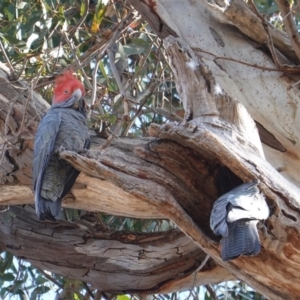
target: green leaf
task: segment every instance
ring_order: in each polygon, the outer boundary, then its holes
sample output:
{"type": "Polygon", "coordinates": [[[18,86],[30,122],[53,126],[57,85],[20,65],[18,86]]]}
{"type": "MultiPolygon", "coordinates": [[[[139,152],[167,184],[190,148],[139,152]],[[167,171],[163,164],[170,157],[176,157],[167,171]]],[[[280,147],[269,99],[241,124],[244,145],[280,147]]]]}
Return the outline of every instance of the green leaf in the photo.
{"type": "Polygon", "coordinates": [[[92,24],[90,29],[92,33],[97,33],[97,32],[102,21],[106,10],[106,5],[105,7],[100,0],[98,4],[96,7],[95,13],[93,19],[92,24]]]}
{"type": "Polygon", "coordinates": [[[119,300],[131,300],[129,299],[131,298],[126,295],[118,295],[117,298],[119,300]]]}
{"type": "Polygon", "coordinates": [[[119,71],[123,71],[124,69],[128,68],[128,63],[125,54],[123,46],[119,41],[118,46],[118,51],[115,56],[115,62],[116,66],[119,71]]]}
{"type": "Polygon", "coordinates": [[[23,290],[19,289],[15,294],[15,295],[19,295],[19,299],[22,300],[27,300],[28,299],[26,295],[23,290]]]}
{"type": "Polygon", "coordinates": [[[122,100],[122,95],[120,94],[118,94],[114,97],[113,102],[115,105],[121,98],[122,100]]]}
{"type": "Polygon", "coordinates": [[[5,252],[5,257],[3,261],[3,265],[2,263],[0,270],[0,273],[4,273],[5,271],[6,270],[11,267],[13,259],[13,255],[11,253],[7,252],[5,252]]]}
{"type": "Polygon", "coordinates": [[[149,48],[149,43],[145,42],[144,40],[138,39],[133,39],[134,42],[130,43],[132,44],[125,45],[123,46],[124,52],[127,56],[133,55],[140,54],[148,51],[144,51],[149,48]]]}
{"type": "Polygon", "coordinates": [[[50,9],[51,7],[52,9],[56,7],[55,6],[52,0],[45,0],[45,4],[48,6],[46,7],[50,9]]]}
{"type": "Polygon", "coordinates": [[[43,21],[41,17],[41,13],[36,14],[36,13],[32,15],[31,14],[30,18],[28,18],[27,22],[24,24],[23,29],[27,31],[28,31],[33,28],[34,25],[39,21],[43,21]]]}
{"type": "Polygon", "coordinates": [[[80,16],[84,16],[82,15],[84,14],[86,10],[86,6],[85,1],[82,1],[80,8],[80,16]]]}
{"type": "Polygon", "coordinates": [[[42,286],[35,288],[31,294],[30,299],[31,300],[35,300],[39,298],[36,298],[40,295],[47,293],[50,289],[48,286],[42,286]]]}
{"type": "Polygon", "coordinates": [[[14,37],[6,34],[1,34],[0,36],[10,44],[18,47],[22,47],[26,46],[25,42],[14,37]]]}
{"type": "Polygon", "coordinates": [[[0,275],[0,280],[3,281],[11,281],[15,280],[15,275],[11,273],[5,273],[0,275]]]}
{"type": "Polygon", "coordinates": [[[99,65],[99,67],[103,76],[104,76],[107,82],[108,83],[109,83],[109,79],[105,70],[104,64],[103,64],[102,60],[100,60],[99,65]]]}
{"type": "Polygon", "coordinates": [[[79,216],[79,210],[74,209],[70,209],[66,208],[65,211],[67,219],[68,220],[73,220],[79,216]]]}
{"type": "Polygon", "coordinates": [[[131,40],[132,44],[134,44],[138,46],[142,47],[146,49],[150,47],[152,45],[143,39],[139,38],[132,38],[131,40]]]}
{"type": "Polygon", "coordinates": [[[117,92],[118,91],[118,87],[116,83],[111,81],[108,83],[108,90],[111,92],[117,92]]]}
{"type": "Polygon", "coordinates": [[[8,293],[9,293],[9,291],[6,287],[2,287],[1,289],[0,287],[0,293],[1,299],[5,299],[4,296],[5,295],[8,293]]]}
{"type": "Polygon", "coordinates": [[[8,5],[8,6],[4,8],[4,12],[6,16],[7,16],[9,21],[13,21],[15,18],[15,7],[11,4],[8,5]]]}
{"type": "Polygon", "coordinates": [[[60,16],[60,17],[64,17],[64,6],[62,5],[60,5],[58,11],[58,12],[60,16]]]}
{"type": "Polygon", "coordinates": [[[278,6],[274,3],[273,5],[268,8],[267,13],[268,14],[273,14],[279,11],[278,6]]]}
{"type": "Polygon", "coordinates": [[[19,290],[25,282],[24,280],[17,280],[14,282],[13,289],[12,293],[14,294],[18,293],[19,290]]]}
{"type": "Polygon", "coordinates": [[[79,300],[82,298],[76,293],[73,294],[73,299],[75,300],[79,300]]]}
{"type": "Polygon", "coordinates": [[[23,1],[17,4],[17,8],[20,10],[25,8],[26,6],[29,7],[28,3],[23,1]]]}
{"type": "Polygon", "coordinates": [[[37,284],[35,285],[41,285],[49,281],[47,280],[49,279],[47,279],[41,275],[39,275],[36,279],[35,283],[37,284]]]}

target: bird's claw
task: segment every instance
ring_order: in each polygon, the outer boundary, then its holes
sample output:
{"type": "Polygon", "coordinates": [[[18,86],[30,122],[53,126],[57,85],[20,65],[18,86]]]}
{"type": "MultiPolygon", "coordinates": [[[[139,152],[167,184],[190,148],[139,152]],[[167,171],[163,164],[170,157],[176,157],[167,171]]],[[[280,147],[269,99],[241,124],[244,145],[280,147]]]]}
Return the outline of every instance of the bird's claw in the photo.
{"type": "Polygon", "coordinates": [[[59,146],[57,149],[56,147],[55,154],[59,154],[64,151],[67,150],[64,146],[60,145],[62,146],[59,146]]]}

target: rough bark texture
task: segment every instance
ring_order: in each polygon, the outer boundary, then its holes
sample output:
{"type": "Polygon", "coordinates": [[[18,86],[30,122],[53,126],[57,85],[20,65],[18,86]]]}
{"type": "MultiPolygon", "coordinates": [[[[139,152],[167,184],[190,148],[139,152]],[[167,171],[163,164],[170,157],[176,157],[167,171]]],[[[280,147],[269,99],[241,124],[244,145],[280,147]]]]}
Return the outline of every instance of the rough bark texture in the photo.
{"type": "MultiPolygon", "coordinates": [[[[14,253],[19,257],[23,257],[37,267],[61,274],[67,277],[78,279],[88,282],[104,291],[121,293],[128,292],[149,292],[154,293],[163,292],[174,289],[174,284],[178,281],[186,280],[192,287],[192,273],[201,263],[206,255],[188,238],[178,230],[167,232],[148,234],[136,234],[128,232],[111,232],[100,227],[91,229],[84,226],[84,223],[74,223],[63,221],[55,223],[42,222],[36,219],[34,209],[30,208],[12,207],[10,211],[1,222],[0,243],[2,249],[6,249],[14,253]]],[[[221,279],[226,279],[230,276],[227,271],[217,266],[211,259],[197,277],[198,282],[202,283],[217,282],[221,279]]]]}
{"type": "MultiPolygon", "coordinates": [[[[17,256],[26,259],[36,266],[72,278],[88,282],[104,291],[121,293],[126,292],[165,293],[191,287],[195,284],[199,285],[220,282],[234,278],[230,273],[211,260],[195,276],[195,272],[206,256],[204,252],[179,230],[157,234],[135,234],[127,232],[110,232],[95,224],[78,220],[74,224],[63,221],[56,223],[40,222],[37,218],[33,209],[27,206],[24,208],[11,206],[9,211],[2,212],[0,225],[1,249],[10,251],[17,256]]],[[[152,181],[165,182],[173,186],[174,192],[178,191],[182,194],[181,198],[189,197],[187,192],[175,186],[181,184],[180,179],[161,168],[155,166],[134,154],[135,149],[149,149],[153,143],[160,148],[160,142],[152,138],[137,140],[125,138],[116,140],[106,152],[98,152],[99,146],[105,141],[92,134],[92,150],[87,155],[87,159],[92,165],[86,164],[88,176],[82,173],[72,191],[64,200],[63,207],[106,212],[115,215],[151,219],[167,218],[158,202],[154,205],[145,199],[145,195],[132,193],[136,187],[145,184],[143,189],[150,197],[163,199],[165,193],[172,195],[166,188],[152,181]],[[97,157],[102,159],[103,165],[108,164],[104,171],[97,173],[97,157]],[[129,169],[122,179],[117,179],[122,168],[129,169]]],[[[20,95],[18,89],[26,87],[11,83],[2,64],[1,75],[1,125],[2,141],[0,205],[33,204],[32,181],[32,156],[34,133],[40,118],[48,106],[34,91],[28,100],[26,91],[20,95]]],[[[166,143],[165,152],[160,159],[163,163],[164,157],[170,151],[174,152],[174,159],[164,162],[174,168],[174,175],[184,164],[183,159],[174,166],[176,151],[181,151],[182,147],[172,143],[166,143]]],[[[61,157],[73,159],[81,157],[67,150],[61,157]]],[[[195,156],[191,156],[191,165],[196,164],[202,165],[195,156]]],[[[206,222],[209,216],[207,212],[206,222]]]]}
{"type": "MultiPolygon", "coordinates": [[[[293,89],[287,90],[288,83],[287,78],[281,78],[279,72],[266,75],[263,71],[253,68],[250,76],[248,67],[237,65],[233,67],[226,61],[212,59],[206,52],[214,50],[214,56],[236,57],[254,64],[264,64],[275,67],[269,57],[255,47],[234,27],[220,23],[234,24],[235,19],[225,15],[232,9],[239,7],[249,17],[249,8],[236,1],[222,8],[217,4],[198,1],[180,1],[164,0],[150,3],[129,0],[162,35],[175,76],[178,90],[186,111],[186,122],[179,125],[171,123],[161,127],[154,125],[149,128],[150,138],[137,140],[120,138],[104,151],[99,151],[100,139],[94,136],[92,150],[83,155],[65,151],[60,156],[83,172],[69,197],[64,201],[64,206],[107,212],[118,215],[148,218],[168,218],[175,222],[185,235],[177,231],[166,233],[142,235],[103,232],[92,228],[78,228],[76,224],[59,224],[39,223],[31,212],[20,208],[13,208],[14,216],[7,214],[0,224],[1,247],[30,260],[35,264],[63,274],[90,282],[103,290],[112,291],[111,279],[115,291],[163,292],[191,287],[193,283],[193,273],[204,259],[206,252],[213,259],[197,275],[197,284],[211,283],[233,278],[231,274],[247,282],[255,289],[272,299],[297,299],[300,292],[299,275],[299,195],[298,180],[299,161],[298,154],[299,142],[298,122],[293,129],[288,116],[295,120],[298,112],[292,112],[287,103],[279,102],[279,97],[284,97],[297,105],[298,96],[293,89]],[[218,240],[209,229],[209,217],[212,205],[216,198],[240,183],[250,181],[256,178],[260,180],[259,187],[266,196],[271,212],[264,228],[260,229],[262,251],[258,256],[249,258],[242,257],[228,263],[222,262],[219,255],[218,240]],[[261,125],[260,132],[273,146],[264,146],[266,161],[255,123],[245,108],[239,101],[243,102],[254,119],[261,125]],[[47,251],[47,256],[36,251],[34,261],[31,253],[32,239],[47,251]],[[58,258],[56,249],[62,249],[63,256],[58,258]],[[276,89],[275,83],[279,86],[276,95],[269,89],[276,89]],[[97,253],[99,248],[104,248],[102,254],[97,253]],[[165,23],[170,30],[163,31],[165,23]],[[189,26],[191,18],[196,24],[189,26]],[[165,261],[159,261],[157,257],[164,257],[165,261]],[[75,257],[72,263],[67,257],[75,257]],[[47,235],[47,245],[43,239],[47,235]],[[222,271],[223,266],[229,273],[222,271]]],[[[34,97],[26,101],[26,91],[18,96],[17,86],[13,87],[2,71],[1,98],[0,127],[3,138],[2,142],[1,175],[0,199],[2,205],[32,203],[31,186],[32,143],[37,118],[46,107],[42,100],[34,97]],[[22,122],[25,109],[26,117],[22,122]]],[[[287,39],[273,36],[275,45],[289,59],[296,58],[290,48],[285,50],[282,45],[288,43],[287,39]]],[[[259,22],[251,24],[256,35],[249,36],[259,42],[259,22]]],[[[248,34],[247,25],[243,25],[243,33],[248,34]]]]}

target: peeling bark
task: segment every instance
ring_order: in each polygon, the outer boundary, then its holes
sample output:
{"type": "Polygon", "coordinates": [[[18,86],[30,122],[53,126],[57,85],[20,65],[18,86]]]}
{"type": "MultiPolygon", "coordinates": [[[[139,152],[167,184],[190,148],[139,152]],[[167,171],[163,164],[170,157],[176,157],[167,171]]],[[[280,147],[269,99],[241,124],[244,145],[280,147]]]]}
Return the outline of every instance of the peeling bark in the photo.
{"type": "MultiPolygon", "coordinates": [[[[22,94],[17,97],[20,88],[23,94],[25,86],[11,84],[2,65],[1,106],[1,135],[7,134],[2,141],[2,153],[0,197],[0,205],[11,205],[9,212],[2,212],[0,224],[1,248],[29,261],[35,266],[68,277],[86,281],[106,292],[125,292],[164,293],[192,287],[194,283],[198,285],[220,282],[233,279],[232,275],[211,260],[198,272],[196,278],[194,273],[207,255],[179,230],[170,232],[155,234],[139,234],[101,231],[95,226],[88,223],[71,223],[64,221],[50,223],[38,221],[32,208],[25,205],[25,209],[14,205],[33,204],[32,179],[32,156],[34,133],[41,116],[48,106],[36,93],[32,92],[32,98],[28,100],[22,94]],[[15,124],[6,129],[5,123],[8,118],[5,112],[9,115],[10,124],[15,124]],[[27,105],[26,118],[23,122],[23,112],[27,105]],[[12,95],[16,95],[14,102],[9,101],[12,95]],[[22,122],[24,127],[20,130],[22,122]]],[[[181,181],[174,176],[176,183],[169,179],[170,174],[135,155],[134,149],[146,147],[153,142],[159,145],[158,141],[152,138],[137,140],[124,138],[114,141],[106,153],[100,153],[98,149],[104,140],[92,135],[92,150],[83,158],[91,163],[79,177],[72,191],[63,201],[63,207],[105,212],[116,215],[150,219],[166,218],[160,206],[151,204],[140,194],[133,195],[132,190],[140,184],[146,184],[145,191],[150,188],[151,192],[148,196],[163,198],[165,192],[171,194],[167,190],[151,180],[166,181],[173,186],[174,192],[180,189],[183,197],[190,197],[181,189],[175,187],[181,181]],[[107,166],[102,173],[96,173],[98,157],[107,166]],[[121,180],[113,181],[124,167],[129,171],[121,180]],[[139,178],[135,181],[136,171],[139,178]]],[[[66,151],[60,155],[64,158],[81,157],[66,151]]],[[[184,162],[177,163],[177,168],[181,168],[184,162]]],[[[190,164],[197,163],[194,156],[190,164]]],[[[167,147],[167,151],[172,148],[172,144],[167,147]]],[[[168,164],[174,164],[173,160],[168,164]]]]}
{"type": "MultiPolygon", "coordinates": [[[[27,260],[37,267],[57,273],[69,278],[73,278],[88,282],[95,287],[101,288],[102,291],[118,293],[129,293],[140,292],[151,293],[166,292],[193,285],[193,273],[205,258],[205,254],[188,238],[177,229],[170,232],[136,234],[131,232],[113,232],[102,228],[94,229],[93,232],[82,223],[61,221],[54,223],[38,221],[33,208],[12,207],[9,212],[3,213],[0,223],[0,248],[8,250],[17,256],[27,260]]],[[[213,260],[209,261],[197,275],[197,284],[216,282],[233,278],[228,272],[215,264],[213,260]]]]}
{"type": "MultiPolygon", "coordinates": [[[[288,80],[278,72],[266,75],[264,71],[238,64],[232,67],[232,63],[215,57],[238,57],[241,61],[275,67],[268,55],[257,49],[233,25],[240,26],[238,20],[230,19],[228,12],[241,2],[235,1],[225,7],[201,1],[180,1],[160,0],[153,8],[143,1],[130,1],[158,31],[166,25],[166,30],[161,32],[176,80],[178,90],[186,111],[185,122],[181,124],[168,123],[164,126],[151,125],[149,132],[151,137],[146,139],[131,139],[121,138],[104,151],[99,150],[100,139],[94,136],[92,149],[81,155],[67,151],[61,152],[61,157],[83,172],[69,196],[63,202],[64,206],[112,213],[116,215],[147,218],[168,218],[175,222],[181,231],[140,236],[130,233],[106,233],[84,229],[75,224],[56,223],[39,223],[31,213],[20,208],[12,208],[15,215],[0,223],[1,247],[27,259],[38,266],[89,282],[105,291],[136,291],[150,293],[169,291],[192,287],[193,273],[207,254],[213,259],[197,275],[197,283],[213,283],[232,278],[231,273],[271,299],[297,299],[300,292],[298,276],[299,265],[299,189],[295,184],[299,185],[299,136],[297,113],[286,104],[287,99],[297,106],[299,98],[294,90],[288,89],[288,80]],[[210,211],[216,198],[242,182],[248,182],[256,178],[260,180],[259,188],[266,196],[271,214],[260,234],[263,249],[258,256],[237,259],[225,264],[220,258],[218,240],[209,228],[210,211]],[[277,141],[275,148],[264,147],[266,159],[253,118],[277,141]],[[30,237],[43,248],[48,255],[45,260],[36,250],[34,258],[22,245],[30,237]],[[60,248],[76,260],[71,262],[64,256],[57,258],[57,252],[60,248]],[[184,248],[183,255],[179,258],[175,248],[180,246],[184,248]],[[147,251],[148,247],[156,250],[154,256],[147,251]],[[47,245],[40,235],[47,235],[47,245]],[[167,261],[158,261],[157,257],[165,257],[167,261]],[[196,23],[190,28],[190,18],[196,23]],[[97,251],[104,246],[101,256],[97,251]],[[77,265],[79,256],[81,265],[77,265]],[[114,271],[113,276],[107,274],[114,271]]],[[[18,87],[13,87],[2,71],[0,129],[3,137],[2,144],[3,153],[1,167],[0,205],[32,203],[30,192],[32,148],[33,135],[38,117],[46,106],[41,99],[34,98],[27,101],[25,91],[16,99],[18,87]],[[22,120],[25,105],[27,118],[22,120]],[[16,186],[13,195],[11,186],[16,186]]],[[[274,31],[275,46],[283,52],[283,46],[287,41],[274,31]]],[[[294,58],[290,47],[284,54],[289,59],[294,58]]],[[[253,22],[253,31],[259,32],[261,24],[253,22]]],[[[248,33],[250,24],[244,23],[242,32],[248,33]]],[[[248,7],[242,6],[245,11],[250,14],[248,7]]],[[[257,38],[256,42],[264,43],[257,38]]]]}

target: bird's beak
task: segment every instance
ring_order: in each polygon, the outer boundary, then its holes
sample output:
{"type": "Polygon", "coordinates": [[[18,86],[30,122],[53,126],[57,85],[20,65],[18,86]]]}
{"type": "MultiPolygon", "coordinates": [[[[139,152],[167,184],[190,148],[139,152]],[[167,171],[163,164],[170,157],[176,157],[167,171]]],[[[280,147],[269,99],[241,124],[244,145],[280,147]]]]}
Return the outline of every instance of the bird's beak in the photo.
{"type": "Polygon", "coordinates": [[[76,101],[74,102],[76,102],[80,99],[82,98],[82,91],[79,89],[77,89],[73,92],[72,97],[75,97],[76,99],[76,101]]]}
{"type": "Polygon", "coordinates": [[[74,103],[73,107],[74,109],[78,109],[82,107],[82,102],[85,102],[84,101],[82,98],[82,92],[80,89],[77,89],[73,92],[72,97],[72,98],[76,98],[74,99],[74,103]],[[82,99],[82,101],[81,100],[82,99]]]}
{"type": "Polygon", "coordinates": [[[88,109],[88,106],[82,96],[82,91],[80,89],[76,89],[71,96],[75,98],[75,99],[73,107],[74,109],[79,110],[86,113],[88,109]]]}

